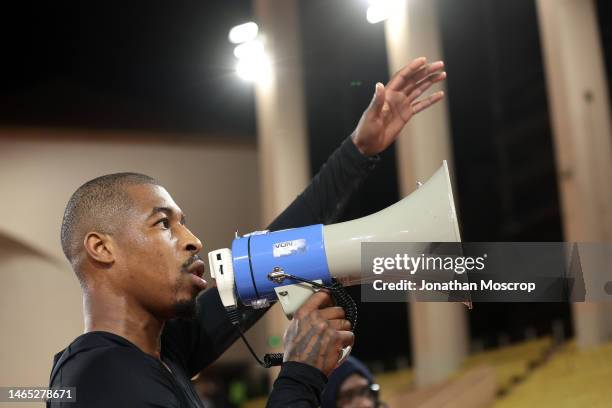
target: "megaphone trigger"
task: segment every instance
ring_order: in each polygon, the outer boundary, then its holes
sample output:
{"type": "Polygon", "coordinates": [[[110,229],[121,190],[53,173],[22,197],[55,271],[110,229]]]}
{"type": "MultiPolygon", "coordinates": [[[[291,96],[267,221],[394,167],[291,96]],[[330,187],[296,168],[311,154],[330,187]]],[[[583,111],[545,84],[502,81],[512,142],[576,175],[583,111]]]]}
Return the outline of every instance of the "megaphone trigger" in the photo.
{"type": "MultiPolygon", "coordinates": [[[[282,283],[285,279],[289,279],[311,285],[313,288],[322,289],[328,289],[336,305],[341,307],[344,309],[346,318],[351,324],[352,331],[354,331],[357,323],[357,307],[355,301],[348,293],[342,284],[341,284],[334,278],[332,278],[332,285],[325,285],[317,281],[313,281],[289,274],[286,273],[279,268],[275,268],[267,277],[277,283],[282,283]]],[[[285,286],[281,286],[276,288],[275,288],[282,305],[282,298],[287,297],[288,293],[285,286]]]]}

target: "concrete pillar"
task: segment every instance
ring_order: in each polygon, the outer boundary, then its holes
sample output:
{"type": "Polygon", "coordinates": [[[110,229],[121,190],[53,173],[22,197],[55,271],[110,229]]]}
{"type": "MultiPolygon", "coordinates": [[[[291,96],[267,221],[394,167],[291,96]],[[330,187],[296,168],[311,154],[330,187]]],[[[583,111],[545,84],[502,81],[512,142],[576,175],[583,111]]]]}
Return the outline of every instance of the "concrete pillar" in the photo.
{"type": "MultiPolygon", "coordinates": [[[[262,205],[262,225],[267,225],[290,204],[306,186],[310,178],[307,145],[307,131],[301,57],[301,46],[299,37],[298,0],[256,0],[254,4],[256,19],[265,38],[265,48],[272,62],[272,71],[268,81],[261,82],[256,85],[256,106],[262,205]]],[[[280,340],[289,323],[280,306],[276,305],[265,317],[265,337],[280,340]]],[[[269,348],[270,352],[282,352],[282,341],[277,347],[269,348]]],[[[271,379],[276,378],[278,370],[271,370],[271,379]]]]}
{"type": "MultiPolygon", "coordinates": [[[[546,72],[549,108],[554,140],[565,240],[572,242],[612,242],[612,152],[609,96],[594,0],[537,0],[536,4],[540,26],[542,49],[546,72]]],[[[612,322],[609,318],[612,308],[610,304],[592,303],[575,303],[573,307],[573,318],[577,343],[581,347],[595,346],[612,338],[612,322]]],[[[586,267],[583,271],[588,285],[589,274],[597,274],[597,270],[586,267]]]]}
{"type": "MultiPolygon", "coordinates": [[[[423,386],[443,381],[458,369],[467,352],[468,334],[465,305],[449,303],[411,302],[409,306],[412,347],[416,384],[423,386]]],[[[403,131],[396,145],[400,190],[404,197],[416,189],[416,181],[426,181],[442,163],[442,160],[448,160],[452,167],[450,132],[447,104],[443,101],[413,118],[403,131]]],[[[391,75],[408,62],[419,56],[426,56],[430,62],[442,59],[442,52],[437,17],[437,1],[405,0],[400,9],[385,22],[386,43],[391,75]]]]}

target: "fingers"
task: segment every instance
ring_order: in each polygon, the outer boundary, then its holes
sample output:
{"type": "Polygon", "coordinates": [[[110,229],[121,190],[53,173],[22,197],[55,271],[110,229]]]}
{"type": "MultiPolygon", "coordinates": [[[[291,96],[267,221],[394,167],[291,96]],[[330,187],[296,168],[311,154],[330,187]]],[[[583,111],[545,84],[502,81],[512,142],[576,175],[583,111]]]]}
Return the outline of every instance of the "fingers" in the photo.
{"type": "Polygon", "coordinates": [[[318,292],[322,291],[328,295],[323,302],[319,304],[319,309],[325,309],[330,307],[335,306],[335,301],[328,290],[324,289],[320,289],[316,292],[318,292]]]}
{"type": "Polygon", "coordinates": [[[413,102],[420,96],[426,92],[432,85],[445,79],[446,77],[446,72],[440,72],[442,73],[437,73],[429,75],[428,77],[420,82],[417,87],[413,89],[411,93],[408,95],[408,99],[409,103],[413,102]]]}
{"type": "Polygon", "coordinates": [[[324,290],[320,290],[315,293],[307,299],[305,303],[299,308],[296,314],[305,315],[320,308],[325,307],[331,306],[333,303],[331,296],[328,292],[324,290]]]}
{"type": "Polygon", "coordinates": [[[332,306],[334,307],[329,307],[322,309],[319,310],[319,316],[322,318],[327,320],[342,319],[345,317],[345,312],[343,308],[338,306],[332,306]]]}
{"type": "Polygon", "coordinates": [[[342,347],[343,348],[354,345],[354,341],[355,337],[353,332],[349,331],[341,330],[343,331],[337,331],[337,338],[339,343],[342,347]]]}
{"type": "Polygon", "coordinates": [[[411,108],[414,115],[428,108],[439,101],[443,99],[444,95],[444,91],[439,91],[422,100],[412,103],[411,108]]]}
{"type": "Polygon", "coordinates": [[[396,72],[387,85],[388,89],[396,91],[403,89],[410,79],[412,75],[425,65],[426,61],[426,57],[421,57],[414,60],[409,64],[396,72]]]}
{"type": "Polygon", "coordinates": [[[353,328],[351,324],[348,320],[344,319],[336,319],[334,320],[330,320],[330,327],[335,330],[344,331],[349,331],[353,328]]]}
{"type": "Polygon", "coordinates": [[[332,337],[331,341],[328,346],[324,355],[324,359],[322,371],[328,375],[337,367],[345,348],[353,346],[355,337],[353,333],[349,331],[336,331],[332,337]]]}
{"type": "Polygon", "coordinates": [[[372,106],[373,109],[376,114],[380,114],[383,108],[385,100],[385,89],[383,84],[379,82],[377,82],[375,88],[375,93],[373,101],[372,106]]]}
{"type": "Polygon", "coordinates": [[[420,83],[423,80],[434,74],[436,74],[443,70],[444,64],[441,60],[433,63],[424,66],[413,74],[405,83],[403,88],[398,90],[407,95],[409,95],[420,83]]]}

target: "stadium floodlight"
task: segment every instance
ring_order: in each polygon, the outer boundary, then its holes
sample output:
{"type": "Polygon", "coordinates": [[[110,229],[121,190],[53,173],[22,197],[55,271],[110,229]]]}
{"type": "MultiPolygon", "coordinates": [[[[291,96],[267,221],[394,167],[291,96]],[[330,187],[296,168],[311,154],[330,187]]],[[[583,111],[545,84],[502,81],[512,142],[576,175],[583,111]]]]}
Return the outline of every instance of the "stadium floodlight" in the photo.
{"type": "Polygon", "coordinates": [[[398,11],[400,5],[403,0],[369,0],[370,5],[367,10],[366,18],[369,23],[374,24],[385,20],[394,13],[398,11]]]}
{"type": "Polygon", "coordinates": [[[240,58],[236,66],[236,72],[240,78],[250,82],[267,83],[271,78],[271,74],[272,72],[270,58],[263,52],[243,58],[240,58]]]}
{"type": "Polygon", "coordinates": [[[264,53],[264,47],[262,42],[258,40],[251,40],[253,41],[248,41],[240,44],[235,47],[234,52],[235,57],[239,59],[251,58],[255,57],[264,53]]]}
{"type": "Polygon", "coordinates": [[[254,40],[257,36],[259,30],[258,25],[254,22],[249,22],[235,26],[230,30],[229,35],[229,40],[231,43],[238,44],[254,40]]]}
{"type": "Polygon", "coordinates": [[[272,77],[272,67],[271,60],[265,51],[263,36],[259,34],[259,28],[254,22],[250,22],[233,27],[230,31],[229,40],[233,43],[238,44],[234,49],[234,55],[237,59],[236,70],[237,75],[244,80],[261,84],[268,84],[272,77]]]}

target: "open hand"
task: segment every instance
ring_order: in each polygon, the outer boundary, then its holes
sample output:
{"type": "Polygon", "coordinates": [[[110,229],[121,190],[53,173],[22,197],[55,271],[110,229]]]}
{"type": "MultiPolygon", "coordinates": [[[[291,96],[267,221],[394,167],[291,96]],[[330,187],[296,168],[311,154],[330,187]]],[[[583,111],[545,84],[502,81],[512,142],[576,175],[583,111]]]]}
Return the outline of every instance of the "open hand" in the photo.
{"type": "Polygon", "coordinates": [[[436,92],[426,98],[417,99],[422,95],[434,84],[446,78],[446,72],[443,71],[444,64],[441,60],[427,65],[425,56],[416,59],[398,71],[385,86],[377,82],[374,96],[369,106],[364,112],[353,135],[353,141],[362,154],[370,156],[380,153],[395,141],[403,127],[416,114],[426,109],[442,99],[444,95],[443,91],[436,92]]]}

